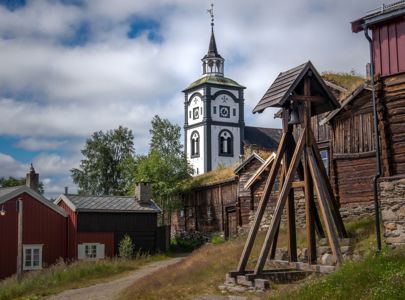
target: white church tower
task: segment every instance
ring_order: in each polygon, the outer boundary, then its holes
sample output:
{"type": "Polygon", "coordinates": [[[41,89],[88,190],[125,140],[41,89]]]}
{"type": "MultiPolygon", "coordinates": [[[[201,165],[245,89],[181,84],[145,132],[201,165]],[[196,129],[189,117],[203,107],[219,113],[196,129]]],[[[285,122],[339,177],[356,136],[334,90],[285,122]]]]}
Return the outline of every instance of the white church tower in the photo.
{"type": "Polygon", "coordinates": [[[239,161],[239,158],[243,150],[241,141],[244,139],[244,87],[229,78],[224,77],[224,59],[218,54],[214,33],[214,24],[213,7],[209,11],[211,15],[211,35],[208,52],[202,59],[203,77],[195,81],[184,90],[185,96],[185,126],[185,149],[187,157],[193,167],[195,176],[216,169],[219,165],[229,166],[239,161]]]}

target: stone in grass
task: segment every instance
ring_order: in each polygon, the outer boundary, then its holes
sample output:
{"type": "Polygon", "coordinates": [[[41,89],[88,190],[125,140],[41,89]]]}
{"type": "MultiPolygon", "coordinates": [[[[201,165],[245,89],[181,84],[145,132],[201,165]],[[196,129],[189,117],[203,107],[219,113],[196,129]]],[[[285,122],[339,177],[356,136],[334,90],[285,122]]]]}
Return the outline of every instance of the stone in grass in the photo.
{"type": "Polygon", "coordinates": [[[336,262],[335,261],[333,257],[333,255],[326,253],[322,255],[321,260],[321,264],[324,265],[332,265],[336,262]]]}

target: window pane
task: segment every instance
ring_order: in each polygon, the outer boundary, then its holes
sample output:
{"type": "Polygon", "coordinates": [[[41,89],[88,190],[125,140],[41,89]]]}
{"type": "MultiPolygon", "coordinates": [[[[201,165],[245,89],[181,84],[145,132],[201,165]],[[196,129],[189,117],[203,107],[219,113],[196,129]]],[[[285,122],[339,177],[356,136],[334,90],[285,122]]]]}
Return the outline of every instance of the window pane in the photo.
{"type": "Polygon", "coordinates": [[[26,267],[30,267],[31,265],[31,249],[27,248],[29,249],[25,249],[25,265],[26,267]]]}

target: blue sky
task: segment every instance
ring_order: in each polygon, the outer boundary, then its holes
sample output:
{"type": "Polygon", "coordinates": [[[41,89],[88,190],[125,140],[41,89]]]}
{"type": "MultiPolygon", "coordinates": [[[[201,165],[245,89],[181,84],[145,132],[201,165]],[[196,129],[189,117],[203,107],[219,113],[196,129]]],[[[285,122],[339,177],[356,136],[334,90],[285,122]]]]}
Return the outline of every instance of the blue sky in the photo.
{"type": "MultiPolygon", "coordinates": [[[[82,1],[78,0],[0,0],[0,176],[23,176],[32,161],[42,179],[48,196],[55,197],[67,186],[74,192],[75,188],[68,170],[79,165],[84,140],[95,131],[113,129],[123,124],[134,131],[136,152],[145,153],[148,149],[150,120],[157,114],[183,126],[183,97],[181,90],[201,75],[201,59],[207,51],[210,32],[210,19],[206,12],[211,1],[163,0],[138,1],[128,0],[109,1],[105,0],[82,1]]],[[[225,75],[247,87],[245,95],[245,118],[248,125],[279,127],[278,121],[273,119],[273,111],[269,110],[259,116],[251,114],[251,110],[278,73],[310,59],[320,71],[348,72],[353,70],[363,74],[368,60],[367,43],[363,36],[350,33],[350,21],[362,16],[369,10],[380,6],[381,2],[375,0],[369,1],[295,0],[293,6],[291,1],[233,0],[215,1],[215,31],[219,52],[225,59],[225,75]]]]}

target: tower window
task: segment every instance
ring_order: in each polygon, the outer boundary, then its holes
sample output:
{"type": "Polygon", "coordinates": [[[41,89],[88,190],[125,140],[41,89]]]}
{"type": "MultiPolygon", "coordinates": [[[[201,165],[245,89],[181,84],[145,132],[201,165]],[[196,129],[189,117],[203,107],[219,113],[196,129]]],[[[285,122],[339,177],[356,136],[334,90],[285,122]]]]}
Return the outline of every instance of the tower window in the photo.
{"type": "Polygon", "coordinates": [[[191,135],[191,157],[199,157],[200,153],[199,151],[200,145],[200,137],[198,132],[197,131],[193,131],[191,135]]]}
{"type": "Polygon", "coordinates": [[[233,116],[236,116],[236,108],[233,108],[233,116]]]}
{"type": "Polygon", "coordinates": [[[233,138],[232,133],[228,130],[222,130],[219,134],[219,155],[222,156],[233,156],[233,138]]]}
{"type": "Polygon", "coordinates": [[[217,112],[217,108],[215,105],[213,108],[213,114],[216,114],[217,112]]]}
{"type": "Polygon", "coordinates": [[[200,110],[200,114],[203,115],[203,108],[201,106],[200,110]]]}
{"type": "Polygon", "coordinates": [[[191,114],[192,114],[190,110],[189,112],[189,117],[191,120],[191,114]]]}

